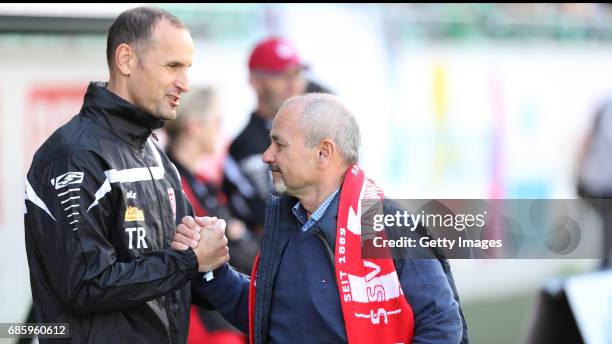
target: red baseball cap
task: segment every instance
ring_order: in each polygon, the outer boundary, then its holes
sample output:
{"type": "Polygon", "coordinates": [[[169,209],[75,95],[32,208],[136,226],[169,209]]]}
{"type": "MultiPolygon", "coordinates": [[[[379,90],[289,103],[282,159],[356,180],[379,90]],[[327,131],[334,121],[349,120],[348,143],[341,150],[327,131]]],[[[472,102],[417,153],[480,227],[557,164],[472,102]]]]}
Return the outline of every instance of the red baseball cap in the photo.
{"type": "Polygon", "coordinates": [[[253,50],[248,63],[250,71],[257,71],[257,70],[275,73],[282,72],[288,68],[297,65],[304,69],[309,67],[302,63],[294,46],[287,39],[276,37],[272,37],[259,42],[253,50]]]}

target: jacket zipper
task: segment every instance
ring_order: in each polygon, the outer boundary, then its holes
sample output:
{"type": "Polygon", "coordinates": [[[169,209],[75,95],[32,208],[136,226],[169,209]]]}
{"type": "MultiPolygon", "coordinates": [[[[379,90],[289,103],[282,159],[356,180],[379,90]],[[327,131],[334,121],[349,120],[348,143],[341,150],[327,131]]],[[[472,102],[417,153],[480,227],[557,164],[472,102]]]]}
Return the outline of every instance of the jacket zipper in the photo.
{"type": "MultiPolygon", "coordinates": [[[[165,243],[165,238],[163,230],[163,211],[161,199],[158,192],[157,185],[150,167],[146,160],[144,155],[146,142],[142,150],[141,157],[149,172],[151,179],[154,188],[160,215],[161,224],[160,228],[158,232],[158,238],[161,238],[158,241],[159,249],[165,249],[164,241],[165,243]]],[[[173,295],[172,294],[164,295],[164,305],[168,319],[168,323],[169,327],[168,329],[171,343],[174,342],[172,335],[172,331],[173,323],[170,319],[172,313],[170,312],[168,302],[168,298],[173,295]]],[[[163,168],[163,165],[159,167],[163,168]]]]}
{"type": "Polygon", "coordinates": [[[165,249],[164,244],[163,221],[163,209],[161,204],[161,200],[158,192],[157,185],[150,167],[145,158],[144,153],[142,153],[141,156],[142,160],[146,166],[151,178],[155,192],[156,197],[160,215],[161,225],[157,233],[159,249],[165,249]]]}

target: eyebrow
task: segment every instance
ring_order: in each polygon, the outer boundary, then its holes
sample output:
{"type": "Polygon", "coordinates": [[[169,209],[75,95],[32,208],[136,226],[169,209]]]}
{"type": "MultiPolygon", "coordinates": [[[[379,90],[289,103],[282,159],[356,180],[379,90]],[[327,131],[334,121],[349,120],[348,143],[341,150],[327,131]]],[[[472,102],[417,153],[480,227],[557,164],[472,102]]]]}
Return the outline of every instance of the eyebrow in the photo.
{"type": "Polygon", "coordinates": [[[284,140],[275,134],[271,134],[270,136],[271,140],[278,142],[276,143],[287,144],[288,142],[284,140]]]}

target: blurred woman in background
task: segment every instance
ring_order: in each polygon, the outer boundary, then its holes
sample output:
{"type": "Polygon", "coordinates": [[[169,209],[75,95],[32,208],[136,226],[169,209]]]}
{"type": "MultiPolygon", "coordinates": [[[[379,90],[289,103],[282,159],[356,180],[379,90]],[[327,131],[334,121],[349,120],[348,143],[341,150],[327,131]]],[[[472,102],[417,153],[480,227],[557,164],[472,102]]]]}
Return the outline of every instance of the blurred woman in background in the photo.
{"type": "MultiPolygon", "coordinates": [[[[223,170],[222,159],[208,159],[209,165],[202,165],[202,157],[210,156],[216,151],[220,127],[220,113],[218,97],[212,88],[203,88],[193,89],[183,97],[176,120],[168,122],[165,127],[167,135],[167,154],[177,167],[184,192],[191,203],[197,216],[214,216],[225,219],[227,223],[226,235],[228,238],[231,258],[230,263],[242,272],[249,274],[255,256],[259,248],[259,240],[252,235],[243,222],[232,217],[227,205],[227,198],[221,190],[219,182],[206,177],[201,168],[223,170]]],[[[204,310],[192,305],[188,343],[246,343],[246,337],[222,318],[217,311],[204,310]]]]}

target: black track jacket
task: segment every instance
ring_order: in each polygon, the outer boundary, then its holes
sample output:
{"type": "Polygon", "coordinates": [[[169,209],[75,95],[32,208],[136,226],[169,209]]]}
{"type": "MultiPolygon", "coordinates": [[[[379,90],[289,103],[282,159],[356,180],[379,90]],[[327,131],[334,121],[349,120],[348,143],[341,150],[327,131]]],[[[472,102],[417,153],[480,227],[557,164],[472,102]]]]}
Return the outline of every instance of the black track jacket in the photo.
{"type": "Polygon", "coordinates": [[[169,248],[176,226],[185,215],[194,213],[183,193],[178,173],[165,154],[153,144],[149,135],[164,123],[107,90],[105,84],[92,82],[89,86],[80,113],[59,129],[36,152],[26,180],[25,239],[35,313],[38,322],[66,322],[70,324],[71,343],[185,343],[188,331],[190,295],[190,280],[197,271],[197,260],[193,250],[178,252],[169,248]]]}

